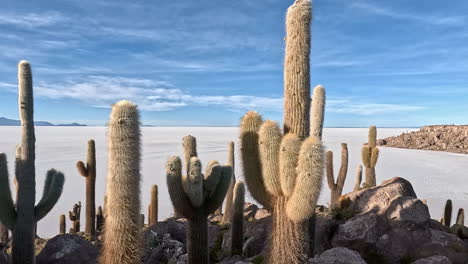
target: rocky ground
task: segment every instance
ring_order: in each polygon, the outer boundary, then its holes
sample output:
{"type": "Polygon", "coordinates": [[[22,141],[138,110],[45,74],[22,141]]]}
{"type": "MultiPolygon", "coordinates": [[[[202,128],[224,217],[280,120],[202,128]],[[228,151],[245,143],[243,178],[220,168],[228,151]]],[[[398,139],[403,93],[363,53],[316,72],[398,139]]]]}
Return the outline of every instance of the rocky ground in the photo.
{"type": "MultiPolygon", "coordinates": [[[[308,263],[320,264],[346,264],[377,263],[381,264],[406,263],[424,264],[447,263],[461,264],[468,263],[468,235],[468,228],[463,227],[464,232],[455,232],[430,217],[427,205],[417,197],[411,184],[403,178],[393,178],[376,187],[346,194],[340,198],[340,207],[331,211],[321,205],[317,207],[316,237],[314,257],[308,263]]],[[[220,225],[221,215],[210,215],[209,236],[210,255],[213,263],[235,264],[252,263],[262,263],[264,249],[271,220],[269,212],[246,202],[244,210],[244,255],[230,257],[229,252],[231,235],[229,226],[220,225]]],[[[145,248],[142,263],[164,263],[183,264],[187,263],[186,247],[186,230],[185,219],[170,218],[144,229],[145,248]]],[[[101,241],[90,241],[81,234],[57,235],[49,241],[37,239],[37,263],[78,263],[96,263],[101,241]]],[[[0,263],[6,263],[8,249],[0,252],[0,263]]]]}
{"type": "Polygon", "coordinates": [[[468,125],[461,126],[449,125],[436,125],[432,126],[427,126],[423,127],[418,131],[408,133],[404,133],[398,136],[395,136],[379,140],[378,145],[391,147],[415,149],[430,150],[443,151],[468,154],[468,125]]]}

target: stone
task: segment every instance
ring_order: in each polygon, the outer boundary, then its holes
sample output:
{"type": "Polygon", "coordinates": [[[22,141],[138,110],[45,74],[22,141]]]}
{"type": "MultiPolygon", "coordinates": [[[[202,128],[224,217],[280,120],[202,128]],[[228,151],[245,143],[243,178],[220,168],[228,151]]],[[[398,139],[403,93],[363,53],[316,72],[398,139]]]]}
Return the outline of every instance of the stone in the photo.
{"type": "Polygon", "coordinates": [[[178,261],[179,257],[185,254],[185,248],[183,243],[179,241],[175,240],[171,238],[170,234],[165,234],[159,244],[151,250],[151,254],[146,259],[146,263],[150,264],[153,263],[173,263],[178,261]]]}
{"type": "Polygon", "coordinates": [[[332,240],[332,245],[335,247],[339,247],[341,246],[351,248],[349,249],[362,250],[364,251],[368,248],[373,248],[378,238],[378,232],[379,234],[377,223],[378,225],[377,215],[373,213],[366,213],[368,214],[360,215],[356,216],[350,219],[343,224],[339,226],[337,233],[334,236],[332,240]]]}
{"type": "Polygon", "coordinates": [[[366,262],[357,252],[344,247],[337,247],[328,250],[324,252],[319,256],[309,260],[309,263],[314,264],[366,264],[366,262]]]}
{"type": "Polygon", "coordinates": [[[403,226],[410,230],[417,228],[415,227],[428,226],[429,224],[430,216],[428,207],[421,201],[415,198],[411,197],[402,196],[394,199],[386,210],[386,215],[387,219],[391,226],[401,227],[403,226]]]}
{"type": "Polygon", "coordinates": [[[431,236],[428,240],[424,241],[420,241],[420,245],[415,252],[416,259],[428,257],[435,255],[445,256],[451,260],[454,264],[466,264],[468,259],[468,244],[456,236],[452,234],[437,230],[431,229],[429,231],[431,236]]]}
{"type": "Polygon", "coordinates": [[[97,247],[90,242],[75,234],[65,234],[56,236],[48,241],[36,259],[37,264],[65,264],[69,263],[80,264],[88,264],[97,263],[98,250],[97,247]]]}
{"type": "Polygon", "coordinates": [[[437,256],[433,256],[426,258],[420,259],[416,261],[412,262],[412,264],[452,264],[452,263],[447,257],[438,255],[437,256]]]}
{"type": "Polygon", "coordinates": [[[255,215],[258,209],[258,206],[254,204],[246,202],[244,205],[244,219],[248,219],[247,220],[255,218],[255,215]]]}

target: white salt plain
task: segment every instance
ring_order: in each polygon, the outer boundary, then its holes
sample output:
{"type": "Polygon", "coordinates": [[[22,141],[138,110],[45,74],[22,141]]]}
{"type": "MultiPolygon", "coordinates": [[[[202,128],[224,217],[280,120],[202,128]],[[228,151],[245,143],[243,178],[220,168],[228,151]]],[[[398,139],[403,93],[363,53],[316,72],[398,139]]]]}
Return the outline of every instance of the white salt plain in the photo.
{"type": "MultiPolygon", "coordinates": [[[[81,218],[84,228],[85,179],[77,173],[75,165],[78,160],[86,160],[87,139],[94,139],[96,143],[97,169],[96,204],[102,206],[107,167],[106,127],[36,127],[36,200],[40,200],[46,171],[52,167],[65,173],[66,181],[61,199],[54,208],[38,225],[38,235],[42,237],[51,237],[57,234],[59,229],[59,215],[68,213],[75,202],[82,201],[83,207],[81,218]]],[[[409,179],[420,199],[427,199],[432,218],[439,220],[442,214],[446,199],[453,199],[454,215],[460,206],[468,210],[468,155],[440,152],[387,148],[382,148],[376,169],[377,182],[397,176],[409,179]]],[[[151,184],[159,184],[159,210],[160,220],[169,216],[173,210],[167,191],[164,169],[167,158],[173,155],[182,156],[181,140],[183,136],[190,134],[197,138],[199,156],[204,164],[214,158],[222,163],[226,162],[228,142],[232,140],[237,143],[239,135],[238,127],[218,128],[180,127],[176,128],[156,127],[143,127],[142,132],[142,161],[141,170],[142,180],[141,185],[142,213],[147,214],[146,209],[148,207],[151,184]]],[[[327,149],[333,150],[335,171],[339,171],[341,143],[348,143],[349,155],[348,177],[343,192],[350,192],[354,184],[356,166],[362,161],[360,151],[363,143],[367,141],[367,128],[325,128],[324,133],[324,142],[327,149]]],[[[11,183],[14,175],[14,159],[15,147],[20,137],[20,127],[0,127],[0,151],[6,153],[8,157],[11,183]]],[[[403,128],[382,128],[377,130],[379,138],[395,135],[412,130],[403,128]]],[[[325,178],[319,203],[326,205],[329,201],[330,193],[325,178]]],[[[243,178],[239,156],[236,152],[236,178],[243,178]]],[[[67,228],[71,225],[68,220],[67,228]]]]}

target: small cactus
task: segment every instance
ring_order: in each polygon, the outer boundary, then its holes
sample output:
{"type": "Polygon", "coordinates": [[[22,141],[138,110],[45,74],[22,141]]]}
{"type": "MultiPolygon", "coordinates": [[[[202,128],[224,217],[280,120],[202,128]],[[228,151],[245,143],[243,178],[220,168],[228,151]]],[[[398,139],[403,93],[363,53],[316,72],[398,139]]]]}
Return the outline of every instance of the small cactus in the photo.
{"type": "Polygon", "coordinates": [[[368,144],[362,148],[362,160],[365,167],[365,180],[364,187],[367,188],[376,187],[376,181],[375,168],[378,158],[379,154],[379,150],[376,146],[377,131],[375,126],[371,126],[369,129],[368,144]]]}
{"type": "MultiPolygon", "coordinates": [[[[171,157],[168,161],[166,167],[167,183],[170,196],[176,212],[178,212],[188,219],[187,240],[187,247],[189,263],[205,264],[209,263],[208,244],[208,233],[207,216],[215,211],[223,201],[229,186],[232,175],[231,166],[222,166],[215,162],[210,162],[207,167],[205,175],[202,174],[201,161],[196,157],[190,157],[190,165],[186,165],[188,169],[188,175],[182,175],[182,164],[179,157],[171,157]]],[[[196,143],[193,137],[193,143],[196,143]]]]}
{"type": "Polygon", "coordinates": [[[52,169],[47,172],[44,187],[43,195],[40,201],[35,206],[35,137],[33,111],[33,90],[32,73],[30,65],[27,61],[21,61],[18,65],[19,97],[19,111],[21,123],[21,141],[16,150],[16,162],[15,181],[17,190],[16,195],[17,199],[15,204],[11,195],[11,191],[9,185],[9,180],[6,155],[0,152],[0,220],[8,229],[12,230],[12,238],[13,236],[11,255],[13,264],[26,263],[35,263],[35,249],[34,242],[37,222],[47,215],[57,202],[61,195],[65,179],[62,173],[52,169]]]}
{"type": "Polygon", "coordinates": [[[463,226],[464,226],[464,209],[462,208],[461,207],[458,211],[457,215],[456,224],[463,226]]]}
{"type": "Polygon", "coordinates": [[[341,159],[341,164],[338,177],[336,183],[334,179],[333,164],[333,151],[328,151],[326,156],[327,170],[327,177],[328,185],[331,191],[331,195],[330,208],[332,209],[336,207],[337,205],[338,198],[341,196],[344,185],[346,178],[348,167],[348,153],[347,144],[343,143],[340,145],[342,146],[341,159]]]}
{"type": "Polygon", "coordinates": [[[150,227],[158,222],[158,187],[157,185],[153,185],[151,189],[151,201],[149,206],[149,210],[148,221],[150,227]]]}
{"type": "Polygon", "coordinates": [[[451,226],[452,207],[452,202],[449,198],[446,202],[446,204],[444,210],[444,215],[441,221],[442,224],[450,228],[451,226]]]}
{"type": "Polygon", "coordinates": [[[100,233],[104,230],[102,230],[104,223],[104,221],[103,210],[101,206],[99,206],[97,211],[96,218],[96,231],[100,233]]]}
{"type": "Polygon", "coordinates": [[[353,192],[358,191],[361,189],[362,175],[362,165],[359,164],[356,169],[356,173],[355,184],[353,190],[353,192]]]}
{"type": "Polygon", "coordinates": [[[125,264],[132,264],[141,263],[141,251],[140,206],[140,142],[139,113],[136,105],[128,101],[123,100],[113,105],[108,127],[108,165],[105,212],[105,219],[103,240],[103,244],[99,261],[100,264],[112,264],[116,263],[125,264]]]}
{"type": "Polygon", "coordinates": [[[95,236],[95,218],[96,214],[95,201],[95,192],[96,170],[96,165],[95,144],[94,140],[89,140],[88,145],[87,160],[86,165],[81,161],[77,162],[76,166],[79,172],[82,176],[86,178],[86,204],[85,233],[91,236],[95,236]]]}
{"type": "Polygon", "coordinates": [[[226,197],[225,208],[222,222],[225,224],[230,223],[233,212],[233,205],[234,187],[236,183],[235,174],[235,165],[234,146],[234,142],[231,141],[229,144],[228,151],[228,158],[227,165],[232,167],[232,177],[230,185],[226,197]]]}
{"type": "Polygon", "coordinates": [[[243,244],[244,240],[243,239],[243,218],[245,194],[245,187],[243,181],[238,181],[235,185],[234,192],[233,207],[232,222],[232,226],[231,230],[232,232],[231,255],[237,255],[242,256],[243,244]]]}
{"type": "Polygon", "coordinates": [[[69,233],[76,233],[80,232],[80,226],[81,208],[81,202],[78,202],[78,204],[75,204],[72,211],[69,211],[69,218],[71,222],[72,220],[72,226],[69,231],[69,233]]]}
{"type": "Polygon", "coordinates": [[[66,216],[63,214],[59,216],[59,234],[61,235],[66,234],[66,216]]]}

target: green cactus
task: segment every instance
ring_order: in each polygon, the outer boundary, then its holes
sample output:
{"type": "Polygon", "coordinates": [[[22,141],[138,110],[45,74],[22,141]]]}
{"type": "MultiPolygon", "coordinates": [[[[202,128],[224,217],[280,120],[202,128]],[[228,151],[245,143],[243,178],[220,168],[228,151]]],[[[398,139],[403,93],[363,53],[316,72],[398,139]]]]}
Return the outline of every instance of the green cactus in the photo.
{"type": "Polygon", "coordinates": [[[59,216],[59,234],[61,235],[66,234],[66,216],[63,214],[59,216]]]}
{"type": "MultiPolygon", "coordinates": [[[[182,164],[179,157],[171,157],[168,161],[166,167],[168,190],[175,210],[188,219],[187,240],[187,247],[189,263],[193,263],[202,264],[209,263],[208,242],[208,233],[207,216],[215,211],[223,201],[229,186],[232,176],[232,168],[229,166],[222,166],[215,162],[210,162],[207,167],[205,175],[202,174],[202,169],[200,160],[196,157],[191,157],[188,166],[188,175],[182,175],[182,164]]],[[[192,142],[195,143],[194,137],[192,142]]]]}
{"type": "Polygon", "coordinates": [[[238,181],[235,185],[234,191],[233,208],[232,221],[232,226],[231,230],[232,234],[231,250],[231,255],[237,255],[242,256],[243,244],[244,240],[243,239],[243,225],[244,217],[243,213],[244,211],[245,189],[244,183],[242,181],[238,181]]]}
{"type": "Polygon", "coordinates": [[[72,211],[69,211],[69,218],[71,222],[72,220],[72,226],[69,231],[69,233],[76,233],[80,232],[80,227],[81,209],[81,202],[79,201],[78,203],[74,205],[72,211]]]}
{"type": "Polygon", "coordinates": [[[12,246],[12,260],[14,264],[35,262],[35,253],[34,244],[36,223],[48,214],[60,197],[65,179],[63,174],[53,169],[47,172],[44,187],[43,196],[37,205],[35,205],[35,138],[33,114],[33,89],[32,76],[30,64],[26,61],[21,61],[18,66],[19,92],[19,111],[21,123],[21,142],[17,148],[16,153],[16,162],[15,180],[17,189],[16,198],[16,206],[13,202],[9,185],[6,154],[0,154],[0,220],[8,229],[12,230],[13,239],[12,246]]]}
{"type": "Polygon", "coordinates": [[[230,185],[226,197],[225,208],[222,222],[225,224],[230,223],[233,213],[233,205],[234,187],[236,183],[235,174],[235,163],[234,146],[234,142],[230,141],[228,148],[228,158],[227,165],[232,167],[232,177],[230,185]]]}
{"type": "Polygon", "coordinates": [[[375,125],[369,128],[368,144],[362,148],[362,160],[365,167],[365,182],[362,187],[368,188],[376,186],[376,181],[375,168],[378,158],[379,154],[379,150],[376,146],[376,141],[377,133],[375,125]]]}
{"type": "Polygon", "coordinates": [[[99,206],[97,211],[96,218],[96,231],[100,233],[104,230],[102,230],[104,223],[104,221],[103,210],[101,206],[99,206]]]}
{"type": "Polygon", "coordinates": [[[353,192],[358,191],[361,189],[362,175],[362,165],[359,164],[356,169],[356,173],[355,184],[353,190],[353,192]]]}
{"type": "Polygon", "coordinates": [[[456,220],[456,224],[463,226],[464,226],[464,209],[462,208],[461,207],[458,211],[456,220]]]}
{"type": "Polygon", "coordinates": [[[337,206],[338,198],[341,196],[344,185],[346,178],[348,167],[348,151],[347,144],[343,143],[341,145],[342,149],[341,154],[341,164],[338,177],[336,183],[334,179],[333,164],[333,151],[328,151],[326,155],[327,171],[327,179],[328,185],[331,191],[331,195],[330,206],[331,210],[337,206]]]}
{"type": "Polygon", "coordinates": [[[86,178],[86,214],[85,229],[85,233],[91,236],[95,236],[95,219],[96,215],[95,198],[95,192],[96,170],[96,165],[95,144],[94,140],[89,140],[88,145],[87,160],[86,165],[81,161],[77,162],[76,166],[79,172],[82,176],[86,178]]]}
{"type": "Polygon", "coordinates": [[[444,210],[444,215],[441,221],[442,224],[450,228],[451,226],[452,207],[452,202],[449,198],[446,202],[446,204],[444,210]]]}
{"type": "Polygon", "coordinates": [[[150,227],[158,222],[158,187],[157,185],[153,185],[151,191],[151,201],[149,206],[149,210],[148,221],[150,227]]]}
{"type": "Polygon", "coordinates": [[[139,113],[136,105],[128,101],[123,100],[113,105],[108,128],[108,167],[105,212],[105,218],[103,244],[99,261],[100,264],[112,264],[116,263],[127,264],[132,264],[141,263],[141,230],[139,225],[140,215],[140,142],[139,113]]]}

